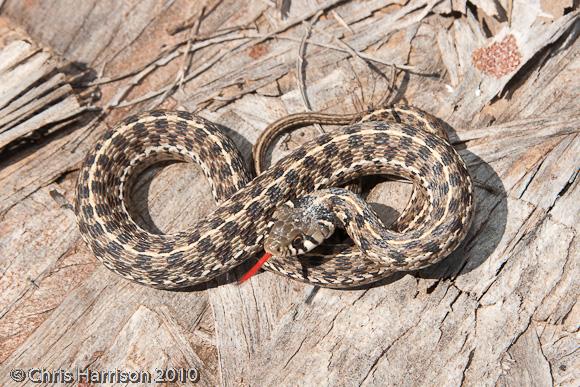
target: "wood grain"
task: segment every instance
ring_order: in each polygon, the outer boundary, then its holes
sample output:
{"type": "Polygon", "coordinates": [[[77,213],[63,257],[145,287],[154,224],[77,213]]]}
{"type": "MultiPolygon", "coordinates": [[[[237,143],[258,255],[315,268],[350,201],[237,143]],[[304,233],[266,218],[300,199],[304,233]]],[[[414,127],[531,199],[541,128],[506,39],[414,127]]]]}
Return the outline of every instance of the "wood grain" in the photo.
{"type": "MultiPolygon", "coordinates": [[[[73,63],[91,70],[93,77],[83,87],[101,94],[99,120],[83,122],[0,156],[0,385],[13,385],[8,372],[13,368],[112,369],[194,368],[200,372],[199,385],[544,385],[575,386],[580,378],[578,328],[580,191],[578,173],[580,146],[577,20],[578,11],[571,8],[547,18],[542,2],[389,0],[325,2],[291,1],[287,20],[270,1],[77,1],[28,2],[0,0],[0,52],[28,42],[43,52],[48,49],[61,63],[73,63]],[[72,203],[77,168],[95,139],[126,114],[155,107],[188,109],[224,126],[249,163],[252,145],[269,122],[304,107],[295,70],[305,22],[319,8],[329,8],[314,25],[304,53],[304,90],[314,111],[353,112],[379,103],[392,82],[396,88],[388,101],[407,101],[444,119],[456,129],[449,135],[476,181],[476,218],[465,243],[444,262],[419,272],[398,274],[376,285],[350,291],[319,289],[262,272],[240,287],[235,282],[250,263],[205,286],[181,292],[158,291],[127,282],[102,267],[81,240],[73,213],[53,198],[60,195],[72,203]],[[511,33],[522,55],[518,68],[499,79],[480,72],[471,62],[473,51],[500,41],[511,33]],[[358,54],[413,68],[398,72],[393,80],[391,68],[375,60],[370,67],[358,54]],[[198,28],[175,28],[203,15],[198,28]],[[348,30],[329,10],[341,16],[348,30]],[[508,4],[514,5],[508,23],[508,4]]],[[[133,193],[134,216],[142,225],[168,232],[183,229],[215,208],[206,180],[195,166],[176,163],[146,171],[133,193]]],[[[391,215],[403,208],[409,184],[389,182],[374,187],[369,199],[391,215]]],[[[306,127],[279,141],[273,160],[318,134],[317,130],[306,127]]],[[[13,103],[23,79],[8,88],[0,88],[0,102],[13,103]]],[[[32,89],[29,104],[42,102],[32,89]]],[[[13,117],[25,116],[26,110],[14,109],[13,117]]]]}

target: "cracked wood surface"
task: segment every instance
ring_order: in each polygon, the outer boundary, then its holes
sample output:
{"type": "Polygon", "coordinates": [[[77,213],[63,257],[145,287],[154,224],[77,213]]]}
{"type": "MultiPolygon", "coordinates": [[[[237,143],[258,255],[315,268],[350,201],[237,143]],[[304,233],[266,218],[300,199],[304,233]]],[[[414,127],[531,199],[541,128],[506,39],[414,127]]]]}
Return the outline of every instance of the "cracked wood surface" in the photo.
{"type": "MultiPolygon", "coordinates": [[[[87,91],[99,90],[102,115],[56,131],[17,151],[0,153],[0,385],[12,385],[8,371],[15,368],[112,369],[195,368],[200,371],[199,385],[577,385],[580,378],[578,327],[580,191],[578,173],[580,151],[578,14],[569,1],[450,1],[371,0],[367,1],[292,1],[287,20],[266,1],[118,1],[110,0],[27,2],[0,0],[0,50],[17,41],[30,41],[88,73],[87,91]],[[440,117],[456,128],[449,136],[476,180],[476,218],[465,243],[444,262],[418,272],[398,274],[373,286],[351,291],[320,289],[262,272],[240,287],[234,283],[249,263],[212,283],[190,291],[170,292],[146,288],[120,279],[99,264],[81,240],[73,214],[54,198],[57,192],[71,202],[79,163],[97,137],[126,114],[156,107],[188,109],[224,126],[249,163],[252,143],[269,123],[287,114],[305,109],[298,82],[303,82],[312,109],[343,113],[378,104],[392,81],[391,68],[379,62],[408,65],[413,71],[397,73],[390,101],[407,101],[440,117]],[[516,69],[500,79],[483,73],[471,64],[474,50],[488,48],[510,35],[515,38],[521,59],[516,69]],[[302,81],[296,74],[299,47],[309,19],[320,9],[326,9],[307,38],[302,81]],[[373,59],[374,69],[345,49],[341,42],[373,59]],[[200,19],[199,28],[186,21],[200,19]]],[[[133,192],[133,215],[140,224],[167,232],[183,229],[215,208],[208,186],[197,167],[176,163],[146,171],[133,192]]],[[[374,186],[368,197],[379,213],[392,216],[402,209],[409,194],[409,184],[388,182],[374,186]]],[[[313,128],[305,128],[279,140],[273,161],[319,132],[313,128]]]]}
{"type": "Polygon", "coordinates": [[[57,70],[55,61],[49,52],[40,50],[24,40],[14,40],[0,51],[0,82],[2,86],[0,90],[0,151],[16,147],[18,143],[35,136],[38,137],[49,134],[74,121],[84,109],[67,80],[65,75],[57,70]]]}

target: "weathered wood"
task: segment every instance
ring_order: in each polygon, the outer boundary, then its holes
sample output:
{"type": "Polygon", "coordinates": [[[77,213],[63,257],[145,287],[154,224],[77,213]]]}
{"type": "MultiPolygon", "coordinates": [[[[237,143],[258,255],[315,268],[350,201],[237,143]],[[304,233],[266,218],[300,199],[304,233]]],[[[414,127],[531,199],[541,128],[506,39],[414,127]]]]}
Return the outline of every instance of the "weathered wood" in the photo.
{"type": "MultiPolygon", "coordinates": [[[[96,71],[91,85],[102,92],[100,120],[59,131],[0,159],[0,385],[13,385],[8,372],[13,368],[150,370],[157,367],[194,368],[200,371],[200,385],[577,385],[580,375],[578,331],[580,189],[578,175],[580,147],[577,15],[569,2],[377,0],[362,2],[293,0],[286,20],[271,1],[254,1],[59,1],[33,3],[0,1],[0,73],[51,50],[62,63],[77,61],[96,71]],[[444,262],[419,272],[398,274],[374,286],[350,291],[319,289],[264,272],[240,287],[234,282],[249,264],[206,286],[183,292],[158,291],[124,281],[99,264],[80,238],[72,212],[53,198],[61,194],[72,203],[77,169],[96,137],[126,114],[154,107],[189,109],[224,126],[249,163],[252,144],[266,125],[288,113],[305,110],[299,81],[313,110],[351,112],[379,104],[391,83],[396,87],[388,101],[407,101],[439,116],[457,128],[449,135],[476,181],[476,218],[465,243],[444,262]],[[514,36],[519,62],[506,75],[497,77],[474,63],[474,51],[495,49],[507,36],[514,36]],[[295,73],[305,25],[319,9],[328,9],[314,24],[306,43],[302,78],[295,73]],[[383,63],[394,63],[413,71],[398,71],[393,80],[391,68],[383,63]],[[359,57],[372,58],[373,70],[359,57]],[[32,54],[22,55],[21,51],[35,46],[32,54]]],[[[132,214],[144,227],[165,232],[182,230],[216,207],[198,167],[174,163],[147,171],[134,189],[132,214]]],[[[58,74],[33,89],[33,70],[13,83],[26,91],[26,103],[13,103],[0,125],[13,125],[45,103],[43,87],[55,91],[64,83],[58,74]]],[[[368,198],[382,214],[391,217],[404,207],[410,185],[390,181],[374,187],[368,198]]],[[[273,160],[318,134],[315,128],[304,128],[279,141],[273,160]]],[[[0,94],[0,100],[12,100],[16,94],[0,94]]]]}
{"type": "Polygon", "coordinates": [[[19,140],[35,134],[42,128],[43,136],[61,127],[63,122],[69,123],[85,109],[74,94],[71,86],[66,83],[64,74],[58,72],[50,53],[36,49],[31,44],[24,41],[14,41],[0,52],[0,108],[0,150],[19,140]]]}

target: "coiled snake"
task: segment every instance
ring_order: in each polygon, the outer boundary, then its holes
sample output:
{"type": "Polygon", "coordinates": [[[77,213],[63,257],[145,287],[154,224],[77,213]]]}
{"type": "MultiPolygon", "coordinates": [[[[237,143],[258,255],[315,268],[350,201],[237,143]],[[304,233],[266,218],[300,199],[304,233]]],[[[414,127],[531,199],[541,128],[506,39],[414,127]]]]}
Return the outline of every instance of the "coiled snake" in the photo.
{"type": "MultiPolygon", "coordinates": [[[[181,288],[208,281],[247,260],[263,249],[264,242],[279,254],[266,263],[265,268],[292,278],[318,285],[341,288],[361,285],[375,281],[395,272],[419,269],[439,261],[456,248],[466,235],[473,215],[472,182],[463,161],[444,137],[441,121],[415,108],[395,107],[374,112],[356,122],[308,142],[253,179],[234,145],[215,124],[187,112],[175,111],[155,111],[129,117],[105,134],[86,158],[80,171],[76,194],[75,209],[81,234],[96,256],[106,267],[128,279],[157,288],[181,288]],[[125,203],[135,178],[152,163],[169,159],[195,162],[200,165],[219,204],[215,211],[188,229],[177,233],[159,235],[144,230],[131,219],[125,203]],[[385,174],[401,176],[414,182],[414,192],[406,209],[393,227],[389,230],[359,196],[339,188],[332,188],[368,174],[385,174]],[[291,239],[289,250],[280,246],[280,231],[289,227],[278,224],[278,231],[270,230],[276,218],[287,217],[293,206],[301,206],[302,214],[324,229],[324,237],[336,226],[345,228],[356,245],[323,256],[317,249],[300,256],[289,255],[286,251],[303,252],[314,248],[312,239],[301,239],[301,249],[291,239]]],[[[260,170],[266,143],[282,129],[295,124],[318,122],[344,124],[352,121],[354,116],[304,114],[292,116],[273,126],[258,143],[256,169],[260,170]]],[[[289,222],[297,221],[297,215],[290,215],[289,222]]],[[[321,230],[314,228],[314,232],[318,238],[321,230]]]]}

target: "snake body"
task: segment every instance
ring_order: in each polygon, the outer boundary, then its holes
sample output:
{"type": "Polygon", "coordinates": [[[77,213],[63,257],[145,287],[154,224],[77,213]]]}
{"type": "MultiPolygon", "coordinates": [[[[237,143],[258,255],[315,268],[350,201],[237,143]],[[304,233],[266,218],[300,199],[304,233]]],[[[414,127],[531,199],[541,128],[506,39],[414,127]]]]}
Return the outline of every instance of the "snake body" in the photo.
{"type": "Polygon", "coordinates": [[[364,120],[322,135],[298,148],[252,180],[233,142],[213,123],[187,112],[155,111],[129,117],[105,134],[85,160],[81,169],[77,186],[75,209],[81,234],[96,256],[107,267],[125,278],[158,288],[179,288],[206,282],[240,264],[260,251],[271,226],[274,211],[289,201],[317,191],[319,199],[331,204],[357,246],[322,257],[316,250],[300,258],[286,256],[273,258],[264,266],[269,270],[303,281],[330,287],[351,287],[373,282],[397,271],[418,269],[439,261],[449,254],[465,237],[473,215],[472,182],[461,158],[448,142],[438,134],[439,121],[415,108],[384,109],[364,120]],[[154,234],[143,229],[132,220],[126,208],[126,201],[132,182],[141,171],[153,163],[169,158],[198,163],[210,182],[218,208],[187,230],[171,234],[154,234]],[[411,180],[417,189],[394,230],[387,230],[378,218],[358,196],[333,187],[370,173],[401,176],[411,180]]]}

